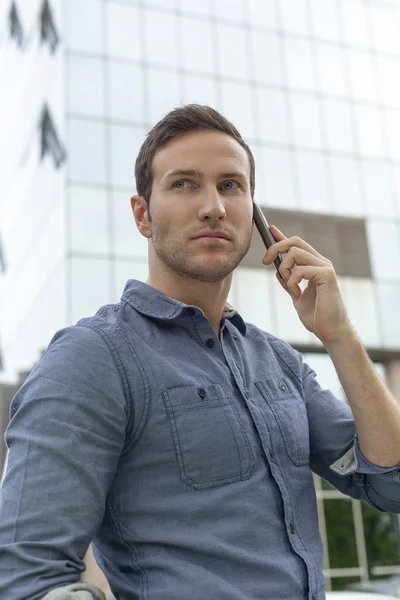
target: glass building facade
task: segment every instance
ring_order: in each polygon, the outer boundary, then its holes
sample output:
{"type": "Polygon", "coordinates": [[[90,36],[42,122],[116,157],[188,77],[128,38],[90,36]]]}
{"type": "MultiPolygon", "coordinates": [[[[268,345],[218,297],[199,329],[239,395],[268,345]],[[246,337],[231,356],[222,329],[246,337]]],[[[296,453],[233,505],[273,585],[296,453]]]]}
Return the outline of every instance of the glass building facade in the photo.
{"type": "MultiPolygon", "coordinates": [[[[400,21],[397,0],[55,0],[47,3],[37,0],[1,1],[0,78],[4,92],[0,96],[1,163],[0,192],[0,344],[4,378],[31,367],[57,330],[95,312],[103,304],[118,301],[128,278],[147,280],[147,242],[135,228],[129,201],[135,190],[133,172],[135,157],[148,129],[173,107],[193,101],[216,107],[237,126],[252,149],[256,160],[256,198],[269,220],[289,234],[301,234],[334,262],[349,315],[380,371],[400,399],[400,321],[397,308],[400,300],[400,21]]],[[[256,238],[248,257],[236,271],[229,301],[251,322],[283,338],[303,352],[323,383],[345,400],[334,369],[320,344],[300,323],[289,298],[276,283],[273,269],[263,267],[260,242],[256,238]]],[[[352,576],[365,581],[371,574],[360,506],[317,482],[321,533],[328,549],[324,502],[347,502],[355,532],[355,563],[350,571],[331,562],[326,551],[325,571],[328,590],[335,578],[352,576]]]]}

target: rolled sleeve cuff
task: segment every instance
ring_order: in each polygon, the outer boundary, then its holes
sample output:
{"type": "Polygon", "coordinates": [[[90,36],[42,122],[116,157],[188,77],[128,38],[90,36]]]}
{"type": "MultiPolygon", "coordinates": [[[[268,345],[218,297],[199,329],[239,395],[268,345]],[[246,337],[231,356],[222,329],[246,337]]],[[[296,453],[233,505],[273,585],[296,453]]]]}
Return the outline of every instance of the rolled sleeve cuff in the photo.
{"type": "Polygon", "coordinates": [[[340,475],[350,475],[354,473],[358,473],[372,475],[378,475],[391,474],[394,481],[400,482],[399,476],[400,474],[400,465],[398,464],[392,467],[381,467],[374,464],[365,458],[360,448],[357,433],[354,436],[354,442],[351,448],[341,457],[330,466],[331,470],[340,475]]]}

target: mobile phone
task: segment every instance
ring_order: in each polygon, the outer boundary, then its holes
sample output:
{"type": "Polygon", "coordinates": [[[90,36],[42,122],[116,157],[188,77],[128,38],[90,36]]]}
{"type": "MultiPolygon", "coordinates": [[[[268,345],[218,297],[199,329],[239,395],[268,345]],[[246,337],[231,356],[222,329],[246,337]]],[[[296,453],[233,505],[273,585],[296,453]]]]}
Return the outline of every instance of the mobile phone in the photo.
{"type": "MultiPolygon", "coordinates": [[[[260,207],[253,201],[253,219],[263,241],[267,250],[277,241],[273,237],[269,227],[269,225],[260,207]]],[[[282,280],[286,281],[284,277],[281,274],[279,268],[281,264],[283,258],[280,253],[277,258],[274,260],[274,264],[279,275],[282,280]]]]}

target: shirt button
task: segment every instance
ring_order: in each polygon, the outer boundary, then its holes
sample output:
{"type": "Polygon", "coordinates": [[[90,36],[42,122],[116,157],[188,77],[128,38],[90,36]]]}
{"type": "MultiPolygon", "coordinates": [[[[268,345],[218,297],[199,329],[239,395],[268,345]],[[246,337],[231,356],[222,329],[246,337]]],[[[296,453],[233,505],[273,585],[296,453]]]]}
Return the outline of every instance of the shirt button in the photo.
{"type": "Polygon", "coordinates": [[[207,347],[209,348],[213,348],[215,344],[214,340],[210,338],[211,339],[207,339],[206,344],[207,347]]]}
{"type": "Polygon", "coordinates": [[[273,453],[270,453],[270,461],[273,462],[275,461],[275,458],[273,453]]]}
{"type": "Polygon", "coordinates": [[[317,600],[317,597],[314,593],[312,596],[312,600],[317,600]]]}
{"type": "Polygon", "coordinates": [[[198,391],[199,396],[203,399],[206,395],[206,393],[204,389],[203,388],[199,388],[198,391]]]}
{"type": "Polygon", "coordinates": [[[297,531],[296,530],[295,526],[293,522],[290,522],[290,529],[292,534],[293,534],[297,531]]]}
{"type": "Polygon", "coordinates": [[[281,390],[282,391],[286,391],[286,386],[283,381],[280,381],[278,385],[281,390]]]}
{"type": "Polygon", "coordinates": [[[194,316],[195,314],[195,310],[192,308],[188,308],[187,307],[186,312],[189,316],[194,316]]]}

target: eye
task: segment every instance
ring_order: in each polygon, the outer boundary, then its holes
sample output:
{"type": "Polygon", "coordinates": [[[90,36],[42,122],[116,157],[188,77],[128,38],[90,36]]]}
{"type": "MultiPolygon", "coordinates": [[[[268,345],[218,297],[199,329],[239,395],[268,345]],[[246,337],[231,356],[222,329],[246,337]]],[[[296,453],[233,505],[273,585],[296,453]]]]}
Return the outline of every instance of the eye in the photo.
{"type": "Polygon", "coordinates": [[[224,190],[228,190],[240,188],[238,182],[234,181],[225,181],[224,183],[223,181],[222,187],[224,190]]]}
{"type": "Polygon", "coordinates": [[[193,187],[193,183],[188,180],[180,180],[176,182],[175,182],[173,186],[174,188],[179,189],[183,189],[189,187],[193,187]]]}

